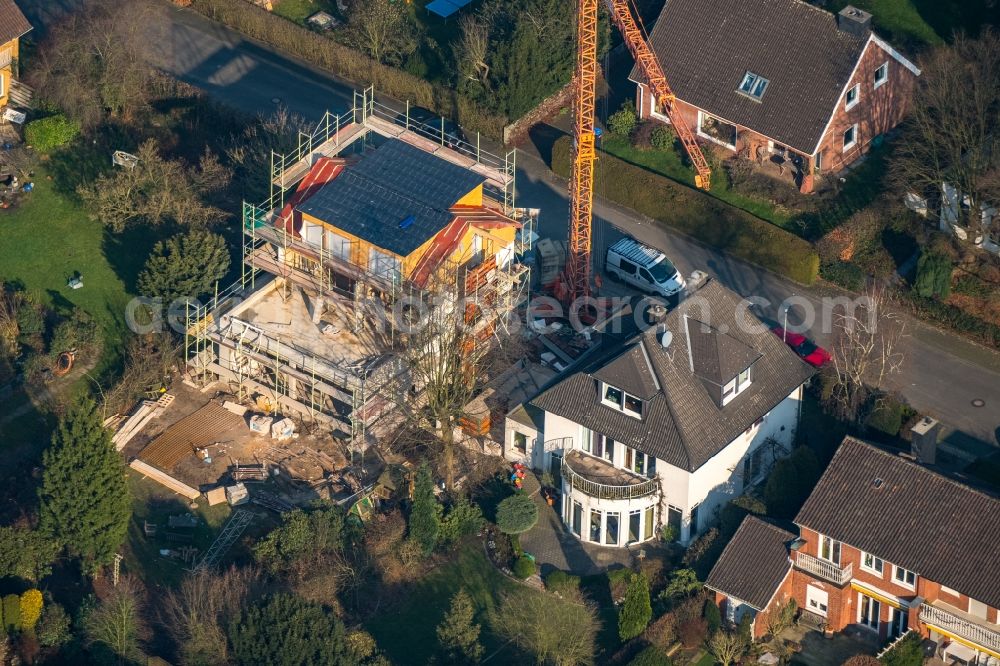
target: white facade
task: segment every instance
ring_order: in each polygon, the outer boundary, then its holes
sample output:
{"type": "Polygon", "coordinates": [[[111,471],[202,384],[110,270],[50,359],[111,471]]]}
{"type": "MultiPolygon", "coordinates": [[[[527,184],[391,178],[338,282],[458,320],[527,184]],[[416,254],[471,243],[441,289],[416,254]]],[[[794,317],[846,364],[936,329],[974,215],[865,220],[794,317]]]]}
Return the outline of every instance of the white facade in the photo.
{"type": "MultiPolygon", "coordinates": [[[[562,517],[567,527],[585,541],[620,546],[654,537],[666,523],[677,528],[679,540],[685,544],[710,525],[719,509],[727,502],[761,479],[782,451],[790,451],[798,421],[803,387],[799,386],[760,420],[693,472],[669,464],[658,458],[655,463],[655,476],[659,481],[658,492],[642,497],[627,499],[604,499],[571,487],[564,477],[562,517]],[[608,514],[617,518],[617,544],[608,543],[608,514]],[[653,508],[655,529],[648,533],[646,511],[653,508]],[[641,516],[638,536],[631,517],[638,512],[641,516]],[[600,529],[595,529],[591,517],[599,513],[602,521],[600,529]],[[577,506],[579,520],[574,524],[574,510],[577,506]],[[765,443],[772,438],[777,447],[765,443]],[[693,516],[698,525],[692,526],[693,516]],[[747,472],[753,478],[744,478],[747,472]]],[[[542,432],[507,419],[504,455],[508,460],[524,462],[537,470],[555,472],[565,454],[574,449],[586,456],[584,442],[594,434],[579,424],[561,416],[546,412],[542,432]]],[[[611,461],[600,457],[601,464],[625,469],[626,446],[617,441],[611,461]]]]}

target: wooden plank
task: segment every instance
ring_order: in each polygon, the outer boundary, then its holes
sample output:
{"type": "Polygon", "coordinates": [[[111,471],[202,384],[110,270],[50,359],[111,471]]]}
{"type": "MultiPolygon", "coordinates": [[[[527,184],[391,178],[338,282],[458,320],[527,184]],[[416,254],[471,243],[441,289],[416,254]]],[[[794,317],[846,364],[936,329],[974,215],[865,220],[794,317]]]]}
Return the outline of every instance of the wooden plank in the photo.
{"type": "Polygon", "coordinates": [[[223,433],[244,424],[244,419],[214,403],[209,403],[197,411],[180,420],[155,439],[139,453],[138,457],[150,464],[166,469],[170,469],[186,456],[192,454],[195,449],[210,445],[223,433]]]}
{"type": "Polygon", "coordinates": [[[138,472],[177,493],[189,499],[196,499],[201,496],[201,492],[183,483],[163,472],[147,464],[140,460],[136,459],[130,463],[130,467],[138,472]]]}

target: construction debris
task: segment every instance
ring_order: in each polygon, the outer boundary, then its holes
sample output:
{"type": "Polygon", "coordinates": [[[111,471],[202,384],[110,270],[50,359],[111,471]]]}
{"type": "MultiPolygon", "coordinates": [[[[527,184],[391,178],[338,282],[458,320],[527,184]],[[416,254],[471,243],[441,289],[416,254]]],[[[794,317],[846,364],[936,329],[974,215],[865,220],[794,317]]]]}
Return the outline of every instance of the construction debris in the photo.
{"type": "Polygon", "coordinates": [[[163,472],[140,460],[136,459],[129,464],[131,468],[166,487],[172,491],[177,493],[189,499],[196,499],[201,496],[201,492],[183,483],[163,472]]]}
{"type": "Polygon", "coordinates": [[[244,483],[238,483],[231,486],[227,486],[225,490],[227,501],[231,506],[238,506],[246,503],[250,500],[249,492],[244,483]]]}
{"type": "Polygon", "coordinates": [[[249,424],[249,428],[252,433],[267,435],[271,434],[271,427],[274,420],[272,417],[261,415],[255,415],[250,418],[249,424]]]}
{"type": "Polygon", "coordinates": [[[223,404],[223,408],[241,417],[245,416],[249,408],[234,402],[226,400],[223,404]]]}
{"type": "Polygon", "coordinates": [[[182,459],[215,443],[220,434],[243,423],[243,419],[215,403],[209,403],[197,411],[180,420],[155,439],[139,453],[139,458],[162,469],[171,469],[182,459]]]}
{"type": "Polygon", "coordinates": [[[131,439],[135,437],[144,427],[173,401],[173,396],[165,393],[160,399],[155,401],[143,400],[129,418],[121,425],[111,439],[117,451],[121,451],[131,439]]]}
{"type": "Polygon", "coordinates": [[[206,492],[205,495],[209,506],[215,506],[227,501],[225,488],[221,485],[206,492]]]}
{"type": "Polygon", "coordinates": [[[232,545],[242,534],[254,519],[254,513],[245,509],[235,510],[205,555],[194,568],[195,571],[213,567],[219,562],[232,545]]]}
{"type": "Polygon", "coordinates": [[[289,439],[293,437],[295,428],[294,422],[288,418],[284,418],[271,424],[270,432],[271,437],[280,441],[289,439]]]}

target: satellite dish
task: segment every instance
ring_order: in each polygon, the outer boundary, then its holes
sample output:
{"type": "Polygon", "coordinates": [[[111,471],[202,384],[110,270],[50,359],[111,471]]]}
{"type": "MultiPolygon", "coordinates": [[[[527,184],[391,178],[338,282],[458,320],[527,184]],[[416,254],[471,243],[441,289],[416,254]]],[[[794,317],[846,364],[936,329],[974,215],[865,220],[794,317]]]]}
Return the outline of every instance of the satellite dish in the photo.
{"type": "Polygon", "coordinates": [[[668,349],[672,341],[673,335],[671,331],[665,330],[662,334],[660,341],[663,348],[668,349]]]}

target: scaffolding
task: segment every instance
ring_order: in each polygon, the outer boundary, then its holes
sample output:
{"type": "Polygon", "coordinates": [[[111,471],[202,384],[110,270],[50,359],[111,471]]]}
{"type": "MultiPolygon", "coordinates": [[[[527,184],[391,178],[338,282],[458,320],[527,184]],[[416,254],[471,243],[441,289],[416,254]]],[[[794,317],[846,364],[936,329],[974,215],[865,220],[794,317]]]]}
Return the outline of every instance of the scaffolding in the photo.
{"type": "Polygon", "coordinates": [[[517,307],[527,300],[531,274],[525,257],[530,252],[538,211],[514,206],[515,150],[500,157],[483,150],[478,135],[474,144],[446,135],[444,129],[412,122],[408,106],[399,112],[377,101],[372,87],[354,95],[353,109],[341,115],[327,112],[311,132],[299,132],[296,148],[287,154],[271,153],[269,198],[257,204],[243,202],[243,259],[240,280],[205,304],[188,304],[185,353],[192,377],[202,386],[218,379],[229,380],[240,399],[263,395],[276,413],[291,410],[332,426],[353,443],[364,445],[370,426],[392,409],[411,387],[398,347],[405,338],[397,332],[400,305],[419,302],[429,306],[433,295],[445,292],[456,298],[472,298],[476,304],[475,340],[482,343],[507,330],[517,307]],[[484,177],[484,206],[521,224],[514,244],[505,250],[501,261],[493,244],[460,265],[443,256],[431,269],[431,278],[415,282],[400,267],[373,266],[359,255],[363,249],[350,241],[331,248],[324,238],[307,238],[297,234],[289,219],[281,218],[292,194],[321,157],[337,159],[379,141],[379,137],[399,139],[484,177]],[[274,289],[284,297],[296,288],[315,295],[314,310],[331,305],[351,316],[340,325],[378,338],[379,353],[358,362],[338,363],[296,343],[294,334],[283,336],[257,325],[241,314],[260,293],[274,289]]]}

